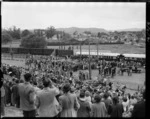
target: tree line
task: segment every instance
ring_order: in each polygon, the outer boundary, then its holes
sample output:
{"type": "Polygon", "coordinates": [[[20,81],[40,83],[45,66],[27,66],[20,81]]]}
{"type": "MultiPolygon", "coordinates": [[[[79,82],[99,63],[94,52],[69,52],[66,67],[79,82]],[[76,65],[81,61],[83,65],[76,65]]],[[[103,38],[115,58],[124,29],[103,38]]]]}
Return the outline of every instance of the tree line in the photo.
{"type": "MultiPolygon", "coordinates": [[[[48,28],[41,30],[43,29],[36,29],[33,31],[27,29],[23,30],[20,29],[15,26],[11,27],[13,28],[3,29],[2,30],[2,44],[5,44],[10,43],[14,41],[18,41],[22,43],[21,44],[20,47],[29,48],[47,48],[47,45],[50,43],[46,42],[49,40],[52,41],[52,38],[55,36],[57,38],[57,42],[62,43],[77,43],[82,42],[78,39],[83,39],[84,36],[84,42],[88,43],[91,39],[92,43],[94,43],[96,38],[99,40],[100,39],[105,39],[109,41],[108,39],[110,39],[110,36],[113,36],[114,39],[119,39],[120,41],[120,37],[121,37],[127,33],[125,32],[120,32],[114,31],[116,32],[111,32],[107,33],[99,32],[96,34],[94,34],[89,31],[85,31],[82,33],[78,33],[78,31],[76,31],[72,34],[67,33],[63,31],[58,31],[54,26],[46,27],[48,28]]],[[[134,34],[139,38],[143,37],[145,32],[143,31],[141,32],[130,32],[131,37],[134,34]]],[[[136,40],[138,40],[137,42],[140,40],[138,39],[136,40]]]]}

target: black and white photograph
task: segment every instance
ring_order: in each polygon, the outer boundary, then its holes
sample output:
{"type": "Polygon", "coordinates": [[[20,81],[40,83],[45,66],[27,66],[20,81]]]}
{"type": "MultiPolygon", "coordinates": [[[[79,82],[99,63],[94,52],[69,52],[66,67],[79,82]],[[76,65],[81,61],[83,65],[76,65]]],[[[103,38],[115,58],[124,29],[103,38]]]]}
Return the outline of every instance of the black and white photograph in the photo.
{"type": "Polygon", "coordinates": [[[145,113],[146,73],[146,27],[146,2],[3,2],[1,4],[1,75],[1,117],[86,117],[110,117],[145,117],[145,113]]]}

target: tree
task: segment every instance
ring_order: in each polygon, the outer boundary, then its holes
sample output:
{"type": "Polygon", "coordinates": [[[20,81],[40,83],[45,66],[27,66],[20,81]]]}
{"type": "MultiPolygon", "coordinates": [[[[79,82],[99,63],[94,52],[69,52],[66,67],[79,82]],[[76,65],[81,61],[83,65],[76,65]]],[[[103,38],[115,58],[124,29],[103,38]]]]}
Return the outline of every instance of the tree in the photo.
{"type": "Polygon", "coordinates": [[[63,32],[61,37],[62,39],[62,41],[70,41],[68,40],[72,39],[71,35],[68,33],[63,32]]]}
{"type": "Polygon", "coordinates": [[[3,33],[2,36],[2,43],[7,43],[11,41],[12,41],[12,37],[7,33],[3,33]]]}
{"type": "Polygon", "coordinates": [[[140,38],[138,38],[134,41],[137,43],[141,42],[140,41],[140,38]]]}
{"type": "Polygon", "coordinates": [[[78,35],[78,32],[76,31],[74,32],[73,33],[74,36],[78,35]]]}
{"type": "Polygon", "coordinates": [[[21,47],[28,48],[46,48],[47,44],[47,43],[44,37],[33,35],[35,34],[31,34],[27,36],[22,38],[21,45],[21,47]]]}
{"type": "Polygon", "coordinates": [[[21,37],[25,37],[31,34],[32,33],[28,30],[26,29],[22,31],[21,36],[21,37]]]}
{"type": "Polygon", "coordinates": [[[116,40],[118,40],[118,36],[115,35],[114,38],[116,40]]]}
{"type": "Polygon", "coordinates": [[[98,32],[97,37],[100,38],[101,38],[101,34],[102,33],[98,32]]]}
{"type": "Polygon", "coordinates": [[[92,33],[89,31],[84,31],[84,32],[88,37],[90,34],[90,37],[92,33]]]}
{"type": "Polygon", "coordinates": [[[49,26],[46,30],[46,36],[48,39],[53,37],[56,33],[56,29],[52,26],[50,28],[49,26]]]}
{"type": "Polygon", "coordinates": [[[59,34],[58,32],[57,34],[57,40],[59,40],[60,39],[59,34]]]}
{"type": "Polygon", "coordinates": [[[9,34],[9,36],[10,34],[12,38],[15,39],[20,39],[21,33],[20,28],[16,28],[16,26],[12,26],[14,27],[8,29],[7,31],[9,34]]]}
{"type": "Polygon", "coordinates": [[[89,31],[84,31],[85,34],[91,34],[91,32],[89,31]]]}

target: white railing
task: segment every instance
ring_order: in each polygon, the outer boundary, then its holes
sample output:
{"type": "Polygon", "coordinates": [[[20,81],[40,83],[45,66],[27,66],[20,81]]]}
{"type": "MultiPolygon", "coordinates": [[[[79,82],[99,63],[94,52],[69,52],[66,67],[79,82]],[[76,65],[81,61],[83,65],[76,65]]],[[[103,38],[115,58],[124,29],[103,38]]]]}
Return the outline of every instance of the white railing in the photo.
{"type": "MultiPolygon", "coordinates": [[[[111,51],[107,50],[98,50],[99,53],[111,53],[111,51]]],[[[81,51],[84,52],[89,52],[89,50],[83,49],[81,51]]],[[[80,50],[81,49],[76,49],[73,51],[78,52],[80,52],[80,50]]],[[[90,50],[90,52],[97,52],[97,50],[90,50]]]]}

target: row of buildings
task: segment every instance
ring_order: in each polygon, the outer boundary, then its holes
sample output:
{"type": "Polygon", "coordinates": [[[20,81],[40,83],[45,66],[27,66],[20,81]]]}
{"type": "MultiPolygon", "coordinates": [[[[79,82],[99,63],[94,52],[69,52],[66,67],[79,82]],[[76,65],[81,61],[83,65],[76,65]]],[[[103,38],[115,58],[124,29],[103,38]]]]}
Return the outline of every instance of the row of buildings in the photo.
{"type": "MultiPolygon", "coordinates": [[[[126,44],[145,44],[146,35],[144,34],[146,34],[145,30],[141,30],[143,31],[131,32],[127,32],[129,31],[123,32],[114,32],[102,33],[102,34],[99,38],[97,34],[92,34],[94,33],[88,34],[84,33],[76,34],[70,34],[71,37],[79,41],[83,41],[87,39],[90,39],[91,42],[119,42],[117,41],[124,42],[126,44]]],[[[61,39],[57,37],[56,33],[52,38],[48,39],[46,37],[46,30],[42,29],[36,29],[32,31],[35,33],[41,35],[45,37],[47,41],[51,42],[55,41],[58,42],[56,41],[61,41],[61,39]]]]}

